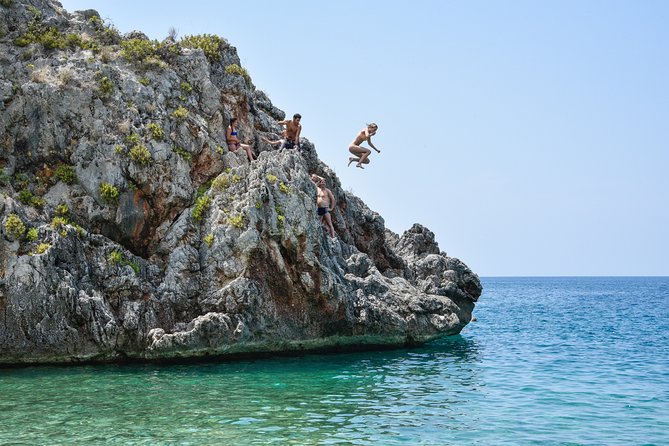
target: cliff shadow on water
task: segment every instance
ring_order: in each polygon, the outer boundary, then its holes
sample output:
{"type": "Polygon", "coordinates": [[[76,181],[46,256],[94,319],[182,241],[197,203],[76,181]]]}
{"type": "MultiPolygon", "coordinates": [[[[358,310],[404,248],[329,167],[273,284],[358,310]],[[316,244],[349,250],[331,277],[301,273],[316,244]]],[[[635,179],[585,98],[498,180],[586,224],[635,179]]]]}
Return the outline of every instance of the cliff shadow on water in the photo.
{"type": "Polygon", "coordinates": [[[275,151],[263,138],[277,139],[285,116],[264,93],[256,89],[233,47],[223,38],[207,35],[153,41],[137,31],[122,36],[91,10],[67,13],[57,1],[17,0],[0,3],[0,140],[2,237],[0,247],[0,364],[175,360],[299,351],[325,351],[412,345],[459,332],[470,321],[472,309],[482,290],[478,277],[465,264],[439,250],[433,233],[418,223],[400,236],[385,228],[383,218],[343,188],[333,171],[319,160],[314,144],[302,137],[300,150],[275,151]],[[323,231],[315,206],[316,188],[309,178],[313,173],[325,178],[336,199],[332,217],[337,237],[332,239],[323,231]],[[249,164],[243,150],[229,151],[225,131],[232,117],[238,117],[238,132],[251,142],[258,159],[249,164]]]}

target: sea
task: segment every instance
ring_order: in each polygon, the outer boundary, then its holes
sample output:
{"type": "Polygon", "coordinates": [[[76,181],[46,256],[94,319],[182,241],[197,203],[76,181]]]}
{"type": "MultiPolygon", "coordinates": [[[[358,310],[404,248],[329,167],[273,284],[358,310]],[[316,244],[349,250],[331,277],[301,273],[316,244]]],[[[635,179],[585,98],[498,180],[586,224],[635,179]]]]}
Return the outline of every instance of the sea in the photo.
{"type": "Polygon", "coordinates": [[[476,319],[459,334],[418,348],[344,354],[321,354],[181,365],[115,365],[0,369],[0,444],[7,445],[669,445],[669,277],[530,277],[521,278],[483,278],[484,291],[474,312],[476,319]]]}

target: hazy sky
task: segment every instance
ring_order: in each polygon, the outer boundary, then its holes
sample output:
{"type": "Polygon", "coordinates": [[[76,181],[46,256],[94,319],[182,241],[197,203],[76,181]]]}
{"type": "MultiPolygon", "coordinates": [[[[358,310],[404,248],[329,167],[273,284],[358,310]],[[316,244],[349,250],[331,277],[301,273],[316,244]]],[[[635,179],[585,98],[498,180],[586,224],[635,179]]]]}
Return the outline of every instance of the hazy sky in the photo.
{"type": "Polygon", "coordinates": [[[175,27],[179,35],[218,34],[235,46],[255,85],[289,115],[302,113],[303,135],[314,143],[321,159],[336,171],[345,189],[352,191],[384,217],[387,227],[400,234],[417,221],[434,231],[441,249],[465,262],[481,276],[528,275],[669,275],[669,1],[565,1],[309,1],[186,1],[64,0],[66,10],[95,9],[122,33],[137,29],[160,41],[175,27]],[[365,171],[347,166],[348,146],[357,132],[372,120],[380,125],[373,142],[383,153],[371,155],[371,163],[365,171]]]}

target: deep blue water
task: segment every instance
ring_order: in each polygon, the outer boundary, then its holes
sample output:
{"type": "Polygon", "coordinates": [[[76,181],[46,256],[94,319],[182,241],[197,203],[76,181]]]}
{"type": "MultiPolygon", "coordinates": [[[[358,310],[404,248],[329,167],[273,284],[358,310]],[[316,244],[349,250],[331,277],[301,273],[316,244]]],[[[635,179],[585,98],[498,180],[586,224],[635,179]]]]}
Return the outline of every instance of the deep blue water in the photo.
{"type": "Polygon", "coordinates": [[[0,444],[72,444],[147,445],[286,444],[427,445],[464,444],[557,445],[568,444],[613,445],[669,444],[669,278],[484,278],[485,291],[474,314],[478,318],[459,335],[421,348],[357,354],[319,355],[210,364],[167,366],[94,366],[63,368],[52,367],[0,370],[0,444]]]}

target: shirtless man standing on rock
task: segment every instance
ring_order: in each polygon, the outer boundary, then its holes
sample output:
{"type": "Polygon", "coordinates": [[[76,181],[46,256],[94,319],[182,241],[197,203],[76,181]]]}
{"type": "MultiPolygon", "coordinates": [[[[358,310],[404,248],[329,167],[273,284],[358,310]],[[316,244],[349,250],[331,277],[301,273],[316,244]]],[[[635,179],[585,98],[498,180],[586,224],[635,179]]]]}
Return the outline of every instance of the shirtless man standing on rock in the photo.
{"type": "Polygon", "coordinates": [[[300,123],[301,119],[301,114],[295,114],[292,120],[288,120],[280,121],[279,124],[286,126],[285,133],[286,131],[286,137],[278,150],[288,149],[292,149],[293,147],[300,148],[299,143],[299,139],[302,127],[300,123]]]}
{"type": "Polygon", "coordinates": [[[336,237],[330,214],[334,207],[335,200],[333,194],[326,186],[325,179],[312,173],[311,180],[317,185],[317,212],[321,219],[322,225],[330,234],[332,238],[336,237]]]}

